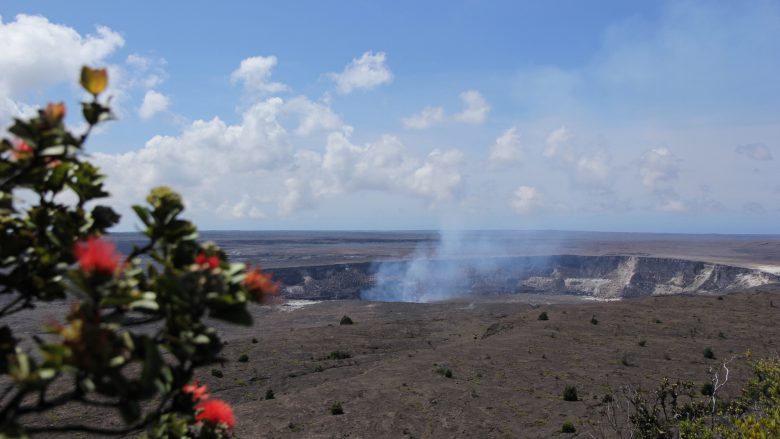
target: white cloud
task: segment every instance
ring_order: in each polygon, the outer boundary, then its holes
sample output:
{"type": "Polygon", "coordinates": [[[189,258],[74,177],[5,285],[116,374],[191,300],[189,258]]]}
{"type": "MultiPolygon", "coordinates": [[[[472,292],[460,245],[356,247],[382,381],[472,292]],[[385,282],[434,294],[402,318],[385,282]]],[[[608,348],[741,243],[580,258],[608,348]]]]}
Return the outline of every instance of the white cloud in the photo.
{"type": "Polygon", "coordinates": [[[511,207],[518,213],[523,214],[528,214],[540,206],[541,194],[537,188],[523,185],[516,189],[510,202],[511,207]]]}
{"type": "Polygon", "coordinates": [[[330,73],[329,76],[336,82],[339,93],[348,94],[355,90],[369,90],[381,85],[390,83],[393,79],[393,75],[386,63],[386,54],[383,52],[374,53],[370,51],[364,53],[360,58],[354,58],[344,69],[341,73],[330,73]]]}
{"type": "Polygon", "coordinates": [[[501,136],[497,138],[495,144],[492,146],[489,157],[489,161],[496,163],[520,162],[523,158],[523,151],[517,128],[514,126],[504,132],[501,136]]]}
{"type": "Polygon", "coordinates": [[[750,144],[742,145],[736,147],[735,151],[739,154],[743,155],[751,159],[759,161],[768,161],[773,159],[771,151],[766,145],[758,143],[750,144]]]}
{"type": "Polygon", "coordinates": [[[231,79],[233,83],[242,82],[246,90],[263,94],[269,94],[285,91],[289,88],[283,83],[270,81],[270,77],[273,69],[277,64],[277,60],[276,56],[256,56],[242,60],[238,69],[232,72],[231,79]]]}
{"type": "Polygon", "coordinates": [[[647,152],[642,156],[639,171],[643,185],[648,189],[654,192],[662,191],[664,186],[677,179],[679,171],[678,160],[667,147],[658,147],[647,152]]]}
{"type": "Polygon", "coordinates": [[[367,189],[394,190],[436,201],[452,199],[463,178],[457,168],[464,155],[459,150],[433,151],[423,161],[410,155],[400,140],[393,136],[385,135],[378,141],[362,147],[354,145],[341,132],[329,135],[325,154],[323,158],[322,167],[333,188],[338,191],[367,189]]]}
{"type": "Polygon", "coordinates": [[[689,208],[687,204],[680,200],[668,200],[659,204],[655,209],[661,212],[674,213],[683,213],[688,212],[689,208]]]}
{"type": "Polygon", "coordinates": [[[17,100],[32,92],[39,92],[48,87],[64,82],[76,83],[81,65],[100,65],[105,63],[105,59],[124,44],[124,39],[117,33],[107,27],[97,26],[96,34],[83,36],[70,27],[53,23],[44,17],[19,14],[14,21],[5,23],[0,19],[0,82],[0,124],[4,125],[10,117],[19,115],[19,109],[29,106],[17,100]]]}
{"type": "Polygon", "coordinates": [[[228,214],[232,217],[241,216],[257,216],[258,211],[253,211],[244,196],[249,196],[251,200],[257,200],[258,179],[267,177],[291,157],[286,131],[277,121],[283,102],[278,98],[271,98],[254,105],[244,113],[240,124],[228,125],[218,118],[196,121],[185,127],[179,136],[153,136],[140,150],[117,154],[94,154],[95,161],[109,177],[107,183],[110,192],[125,205],[140,201],[150,188],[159,185],[168,185],[182,191],[191,209],[202,212],[213,212],[219,205],[218,214],[228,214]]]}
{"type": "Polygon", "coordinates": [[[149,119],[156,114],[167,110],[170,102],[169,97],[153,90],[148,90],[144,96],[142,104],[138,111],[140,117],[145,120],[149,119]]]}
{"type": "Polygon", "coordinates": [[[454,115],[454,120],[465,123],[474,124],[481,124],[486,120],[487,115],[491,108],[483,96],[478,91],[472,90],[471,90],[460,93],[460,98],[465,107],[462,112],[454,115]]]}
{"type": "Polygon", "coordinates": [[[424,129],[442,123],[445,118],[444,109],[441,107],[429,107],[424,108],[420,113],[406,118],[402,118],[402,123],[406,129],[424,129]]]}
{"type": "Polygon", "coordinates": [[[544,153],[545,157],[551,158],[560,156],[563,152],[561,149],[572,137],[569,131],[564,127],[560,127],[552,132],[546,139],[546,147],[544,153]]]}
{"type": "Polygon", "coordinates": [[[324,103],[314,102],[303,96],[298,96],[291,99],[285,103],[284,108],[287,112],[297,114],[300,118],[299,124],[296,130],[297,135],[306,136],[316,132],[327,131],[339,131],[351,132],[352,127],[345,125],[341,119],[330,107],[324,103]]]}
{"type": "Polygon", "coordinates": [[[603,187],[608,186],[611,169],[608,156],[602,153],[586,156],[581,156],[577,161],[576,168],[580,179],[582,183],[603,187]]]}
{"type": "Polygon", "coordinates": [[[440,106],[426,106],[420,113],[401,119],[403,126],[408,129],[423,129],[438,125],[448,121],[472,124],[481,124],[485,121],[490,108],[489,104],[479,92],[472,90],[462,92],[459,96],[464,105],[464,109],[459,113],[450,116],[446,114],[444,108],[440,106]]]}

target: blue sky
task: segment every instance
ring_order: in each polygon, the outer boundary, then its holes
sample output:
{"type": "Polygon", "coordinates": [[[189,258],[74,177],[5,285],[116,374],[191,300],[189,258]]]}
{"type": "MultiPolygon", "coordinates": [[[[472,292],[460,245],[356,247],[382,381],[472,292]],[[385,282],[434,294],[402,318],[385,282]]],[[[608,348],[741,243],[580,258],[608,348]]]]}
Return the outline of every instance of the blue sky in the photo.
{"type": "MultiPolygon", "coordinates": [[[[780,134],[780,7],[777,2],[590,2],[568,1],[532,2],[233,2],[57,2],[5,0],[0,7],[1,72],[10,72],[0,79],[0,124],[49,100],[64,99],[73,109],[82,95],[74,83],[81,63],[109,66],[115,106],[121,118],[95,135],[89,149],[107,174],[116,205],[123,213],[153,185],[167,184],[184,193],[190,215],[204,229],[411,229],[464,228],[547,229],[714,233],[780,233],[780,181],[776,164],[780,134]]],[[[120,228],[132,229],[135,223],[128,213],[120,228]]],[[[77,128],[80,121],[72,114],[67,121],[77,128]]]]}

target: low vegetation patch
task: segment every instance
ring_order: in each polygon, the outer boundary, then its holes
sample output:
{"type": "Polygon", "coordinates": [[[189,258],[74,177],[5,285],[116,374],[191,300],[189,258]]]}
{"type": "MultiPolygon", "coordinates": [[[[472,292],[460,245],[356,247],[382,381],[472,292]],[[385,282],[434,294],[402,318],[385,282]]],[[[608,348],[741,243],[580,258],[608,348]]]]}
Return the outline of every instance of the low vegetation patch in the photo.
{"type": "Polygon", "coordinates": [[[576,387],[573,385],[566,385],[566,387],[564,388],[562,396],[564,401],[578,401],[578,395],[576,387]]]}

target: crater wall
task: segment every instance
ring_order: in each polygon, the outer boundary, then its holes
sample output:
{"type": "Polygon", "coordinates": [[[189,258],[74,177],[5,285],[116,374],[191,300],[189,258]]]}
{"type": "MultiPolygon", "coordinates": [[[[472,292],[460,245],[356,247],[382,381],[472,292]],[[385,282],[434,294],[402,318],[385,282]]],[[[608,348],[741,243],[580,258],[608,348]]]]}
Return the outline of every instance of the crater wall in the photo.
{"type": "MultiPolygon", "coordinates": [[[[425,261],[427,269],[432,272],[452,270],[453,263],[459,268],[458,280],[452,288],[451,297],[500,295],[529,293],[544,294],[565,294],[607,299],[680,294],[713,294],[780,282],[780,276],[760,270],[719,264],[679,259],[632,256],[597,256],[557,255],[551,256],[506,257],[425,261]]],[[[410,288],[404,275],[412,261],[388,261],[379,263],[353,263],[279,268],[274,271],[274,277],[282,284],[284,298],[321,300],[338,299],[376,299],[386,300],[393,295],[372,295],[380,275],[385,290],[394,288],[410,288]]],[[[421,298],[431,286],[421,283],[410,287],[419,289],[421,298]]],[[[408,293],[403,300],[410,300],[408,293]]]]}

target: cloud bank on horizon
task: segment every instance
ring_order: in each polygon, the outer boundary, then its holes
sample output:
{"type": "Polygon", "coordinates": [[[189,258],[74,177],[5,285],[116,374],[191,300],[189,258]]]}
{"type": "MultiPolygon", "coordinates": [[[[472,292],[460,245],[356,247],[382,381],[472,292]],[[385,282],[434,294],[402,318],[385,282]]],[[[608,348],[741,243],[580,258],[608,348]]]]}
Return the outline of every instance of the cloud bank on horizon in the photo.
{"type": "MultiPolygon", "coordinates": [[[[6,126],[12,117],[28,114],[47,99],[68,97],[72,114],[81,95],[74,81],[81,64],[109,65],[113,102],[122,121],[99,132],[90,145],[94,159],[108,176],[107,185],[118,207],[140,202],[150,187],[166,184],[183,193],[191,216],[205,229],[303,229],[513,228],[738,233],[780,233],[780,176],[774,156],[780,137],[780,5],[774,2],[733,3],[669,2],[654,10],[606,18],[591,31],[592,47],[568,54],[553,44],[538,63],[521,48],[484,55],[478,69],[463,63],[463,73],[417,59],[425,50],[449,52],[446,42],[432,38],[432,46],[378,44],[388,38],[366,38],[365,47],[347,56],[324,56],[311,64],[326,67],[314,72],[304,56],[287,60],[283,43],[263,42],[256,51],[224,55],[233,61],[211,66],[208,51],[197,55],[210,69],[199,75],[198,65],[177,61],[178,52],[134,41],[117,17],[104,18],[112,24],[85,28],[32,11],[0,19],[0,123],[6,126]]],[[[132,230],[130,219],[121,226],[132,230]]]]}

